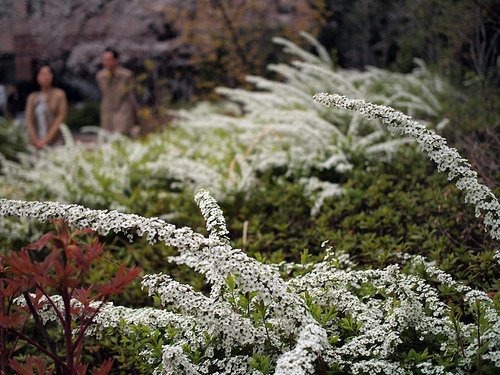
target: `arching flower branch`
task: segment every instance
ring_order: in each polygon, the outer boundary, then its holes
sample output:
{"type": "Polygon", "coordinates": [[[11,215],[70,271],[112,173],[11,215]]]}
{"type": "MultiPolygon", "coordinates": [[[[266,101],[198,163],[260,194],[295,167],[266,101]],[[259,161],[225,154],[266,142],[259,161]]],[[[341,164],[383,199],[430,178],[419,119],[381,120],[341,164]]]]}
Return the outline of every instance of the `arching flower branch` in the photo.
{"type": "MultiPolygon", "coordinates": [[[[422,150],[427,152],[432,161],[437,162],[437,167],[440,172],[448,171],[448,180],[456,179],[456,186],[461,190],[466,189],[465,201],[474,204],[476,217],[484,216],[483,220],[485,227],[489,231],[492,238],[500,240],[500,203],[497,198],[488,187],[478,182],[477,173],[471,169],[471,164],[465,159],[461,157],[456,149],[448,146],[445,138],[439,135],[424,125],[414,120],[409,116],[390,107],[371,103],[357,99],[351,99],[338,94],[318,93],[312,98],[318,103],[329,106],[356,111],[368,119],[379,119],[385,124],[392,135],[399,133],[408,136],[417,142],[422,150]]],[[[496,258],[500,261],[500,249],[496,254],[496,258]]]]}

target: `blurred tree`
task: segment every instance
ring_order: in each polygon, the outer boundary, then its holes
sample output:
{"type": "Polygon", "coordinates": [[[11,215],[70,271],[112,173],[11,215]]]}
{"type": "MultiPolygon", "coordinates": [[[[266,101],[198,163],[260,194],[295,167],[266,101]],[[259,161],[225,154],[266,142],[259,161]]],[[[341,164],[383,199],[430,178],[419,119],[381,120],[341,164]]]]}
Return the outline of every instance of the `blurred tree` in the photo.
{"type": "Polygon", "coordinates": [[[455,1],[435,0],[419,0],[417,1],[406,1],[407,15],[407,22],[405,26],[405,31],[400,37],[398,43],[399,49],[396,64],[399,68],[409,68],[412,57],[417,56],[422,58],[429,64],[434,64],[442,71],[460,81],[473,78],[484,85],[498,86],[500,82],[500,62],[499,58],[500,34],[500,0],[459,0],[455,1]]]}
{"type": "Polygon", "coordinates": [[[57,69],[91,80],[99,65],[103,49],[110,44],[120,51],[122,63],[141,71],[145,60],[152,59],[159,68],[159,73],[168,77],[173,86],[182,86],[181,90],[188,92],[184,87],[193,74],[191,67],[197,67],[196,76],[199,88],[212,87],[218,84],[233,86],[243,83],[245,74],[262,74],[270,61],[274,60],[277,49],[270,41],[276,34],[302,43],[297,31],[305,30],[316,36],[323,25],[326,15],[325,0],[256,0],[150,0],[146,1],[136,0],[22,0],[15,3],[13,15],[18,25],[22,25],[39,47],[39,57],[51,60],[57,69]]]}
{"type": "Polygon", "coordinates": [[[380,67],[386,67],[394,60],[398,44],[398,39],[401,35],[408,17],[408,12],[405,7],[406,0],[328,0],[327,7],[329,14],[327,24],[322,30],[319,38],[320,42],[328,48],[336,49],[339,65],[348,68],[362,68],[369,64],[380,67]]]}
{"type": "Polygon", "coordinates": [[[141,50],[147,48],[154,51],[162,47],[157,44],[164,40],[165,31],[162,17],[158,13],[158,8],[168,0],[153,0],[146,2],[135,0],[37,0],[35,1],[21,1],[15,6],[20,7],[21,3],[26,3],[25,9],[15,13],[18,18],[25,23],[31,35],[43,49],[44,58],[51,58],[63,56],[69,57],[71,61],[71,68],[85,70],[85,65],[90,63],[95,72],[104,46],[113,45],[117,48],[123,47],[125,51],[123,58],[130,58],[132,49],[141,50]],[[33,3],[39,4],[33,12],[33,3]]]}
{"type": "Polygon", "coordinates": [[[148,60],[154,61],[162,78],[167,78],[173,87],[172,92],[183,98],[189,97],[192,87],[185,83],[190,77],[188,56],[179,44],[175,42],[176,35],[159,10],[173,0],[150,0],[146,2],[139,0],[21,0],[10,3],[11,45],[15,46],[12,52],[24,72],[30,64],[39,59],[49,60],[67,85],[84,92],[84,98],[97,101],[94,76],[101,63],[102,53],[107,46],[112,46],[120,52],[122,62],[137,73],[144,72],[144,62],[148,60]]]}
{"type": "Polygon", "coordinates": [[[412,69],[414,57],[422,58],[427,64],[432,65],[461,82],[465,79],[474,79],[485,85],[497,87],[500,82],[500,62],[499,58],[500,34],[500,0],[329,0],[326,7],[330,11],[326,26],[322,31],[319,39],[325,46],[336,50],[340,65],[346,68],[362,68],[369,64],[384,68],[393,68],[405,72],[412,69]]]}
{"type": "Polygon", "coordinates": [[[193,64],[202,68],[198,73],[205,78],[201,84],[210,88],[219,83],[232,86],[243,84],[245,75],[250,74],[265,75],[265,68],[270,61],[275,58],[276,50],[271,41],[272,37],[279,35],[301,43],[298,31],[305,30],[314,35],[318,34],[324,24],[325,18],[328,14],[324,0],[285,0],[263,1],[237,0],[211,0],[195,1],[178,0],[163,8],[163,13],[168,23],[174,25],[179,34],[182,43],[189,45],[193,64]]]}
{"type": "Polygon", "coordinates": [[[450,49],[454,57],[459,59],[462,75],[479,83],[483,86],[498,87],[500,83],[500,0],[462,0],[451,6],[444,7],[444,15],[443,19],[446,23],[450,49]]]}

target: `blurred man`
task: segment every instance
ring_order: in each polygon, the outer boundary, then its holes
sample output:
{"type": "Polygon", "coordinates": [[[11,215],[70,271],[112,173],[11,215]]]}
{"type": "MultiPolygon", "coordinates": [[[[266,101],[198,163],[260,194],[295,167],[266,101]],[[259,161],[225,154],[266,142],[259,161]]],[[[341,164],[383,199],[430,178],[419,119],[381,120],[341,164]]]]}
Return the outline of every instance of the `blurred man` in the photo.
{"type": "Polygon", "coordinates": [[[133,73],[120,65],[119,55],[117,51],[111,48],[107,48],[104,52],[102,57],[103,69],[97,73],[96,78],[102,96],[101,103],[101,127],[110,132],[130,134],[134,126],[135,118],[135,112],[137,108],[137,102],[133,90],[133,84],[134,80],[133,73]]]}

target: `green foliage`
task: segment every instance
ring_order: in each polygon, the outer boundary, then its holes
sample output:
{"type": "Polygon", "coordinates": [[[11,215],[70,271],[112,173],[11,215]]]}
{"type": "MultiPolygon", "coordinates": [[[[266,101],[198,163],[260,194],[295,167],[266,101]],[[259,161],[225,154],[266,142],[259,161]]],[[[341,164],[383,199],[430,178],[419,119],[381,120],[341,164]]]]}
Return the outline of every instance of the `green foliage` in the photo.
{"type": "MultiPolygon", "coordinates": [[[[160,366],[160,361],[153,359],[161,356],[161,349],[163,344],[169,342],[169,338],[175,336],[175,333],[170,326],[163,330],[158,329],[153,332],[148,326],[130,326],[131,332],[126,335],[116,336],[112,330],[109,330],[107,336],[111,338],[111,343],[107,343],[117,355],[116,357],[120,364],[120,369],[128,372],[133,371],[138,371],[145,374],[151,374],[154,370],[160,366]],[[144,360],[144,356],[139,353],[150,350],[153,361],[148,362],[144,360]]],[[[129,323],[122,321],[123,328],[129,323]]]]}
{"type": "Polygon", "coordinates": [[[257,354],[253,354],[253,359],[250,363],[250,368],[253,368],[264,374],[267,374],[276,367],[270,365],[270,361],[269,363],[270,355],[264,356],[259,355],[257,354]]]}
{"type": "Polygon", "coordinates": [[[498,270],[490,267],[497,244],[486,236],[471,207],[464,204],[462,195],[443,175],[436,173],[433,164],[417,151],[409,150],[397,153],[398,163],[371,163],[366,174],[365,168],[356,168],[345,177],[346,192],[342,196],[330,198],[315,218],[306,214],[313,203],[307,199],[293,181],[277,183],[272,177],[261,189],[255,189],[240,207],[235,204],[223,205],[224,211],[228,216],[229,229],[236,246],[242,246],[243,222],[248,221],[247,248],[250,253],[259,252],[270,260],[278,262],[284,259],[300,262],[302,251],[306,249],[318,258],[317,245],[327,239],[332,247],[345,251],[358,266],[378,268],[400,261],[403,254],[420,254],[439,263],[443,269],[459,279],[493,292],[500,277],[498,270]]]}
{"type": "MultiPolygon", "coordinates": [[[[26,129],[20,122],[4,117],[0,117],[0,156],[12,160],[18,160],[18,153],[26,152],[28,145],[28,137],[26,129]]],[[[0,166],[2,163],[0,158],[0,160],[0,166]]]]}
{"type": "Polygon", "coordinates": [[[95,126],[100,124],[100,104],[92,102],[84,102],[77,105],[73,105],[69,107],[67,116],[66,123],[71,130],[76,131],[85,126],[95,126]]]}

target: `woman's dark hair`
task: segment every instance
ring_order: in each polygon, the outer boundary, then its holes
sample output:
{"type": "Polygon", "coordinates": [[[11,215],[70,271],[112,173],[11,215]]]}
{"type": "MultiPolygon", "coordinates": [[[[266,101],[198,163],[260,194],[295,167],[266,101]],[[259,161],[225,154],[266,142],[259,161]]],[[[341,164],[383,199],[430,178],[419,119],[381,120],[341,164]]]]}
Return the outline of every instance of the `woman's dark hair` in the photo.
{"type": "Polygon", "coordinates": [[[50,64],[48,62],[44,61],[38,61],[34,64],[35,68],[34,73],[32,81],[33,87],[36,91],[40,89],[40,87],[37,80],[37,77],[40,71],[43,67],[48,67],[50,70],[53,76],[52,86],[55,86],[55,82],[56,82],[54,70],[50,64]]]}

